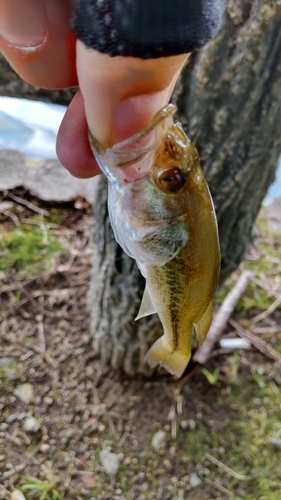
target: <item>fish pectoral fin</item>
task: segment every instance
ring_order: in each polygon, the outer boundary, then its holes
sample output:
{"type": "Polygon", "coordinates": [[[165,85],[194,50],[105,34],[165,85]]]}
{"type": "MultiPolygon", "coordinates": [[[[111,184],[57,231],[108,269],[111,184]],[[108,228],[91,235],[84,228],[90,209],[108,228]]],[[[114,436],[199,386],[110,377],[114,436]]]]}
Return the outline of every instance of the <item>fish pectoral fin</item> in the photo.
{"type": "Polygon", "coordinates": [[[141,262],[136,261],[138,267],[143,277],[146,278],[146,275],[145,264],[139,263],[141,262]]]}
{"type": "Polygon", "coordinates": [[[147,286],[146,286],[138,314],[136,318],[135,319],[136,321],[141,318],[153,314],[157,313],[156,307],[155,306],[152,301],[148,291],[147,286]]]}
{"type": "Polygon", "coordinates": [[[154,343],[145,356],[145,360],[150,366],[152,369],[158,365],[165,368],[168,372],[177,377],[181,377],[185,370],[187,366],[191,356],[191,352],[184,353],[179,350],[173,350],[166,341],[164,336],[162,336],[154,343]]]}
{"type": "Polygon", "coordinates": [[[200,319],[194,326],[195,331],[196,335],[199,345],[202,345],[206,337],[212,322],[213,314],[213,301],[211,301],[208,306],[204,313],[200,319]]]}

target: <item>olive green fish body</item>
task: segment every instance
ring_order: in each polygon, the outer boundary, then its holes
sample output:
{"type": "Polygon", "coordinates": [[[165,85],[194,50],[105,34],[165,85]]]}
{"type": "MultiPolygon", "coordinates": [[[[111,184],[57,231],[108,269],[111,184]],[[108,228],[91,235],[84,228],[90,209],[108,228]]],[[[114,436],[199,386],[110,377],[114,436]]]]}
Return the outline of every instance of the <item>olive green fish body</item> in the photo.
{"type": "Polygon", "coordinates": [[[136,260],[146,280],[146,288],[138,318],[157,312],[162,323],[164,331],[164,335],[155,342],[146,355],[147,362],[153,367],[160,365],[179,378],[184,371],[190,359],[193,337],[202,343],[208,331],[212,317],[212,306],[219,273],[220,257],[216,219],[210,193],[201,168],[197,151],[185,134],[180,125],[173,122],[174,106],[170,105],[158,112],[145,130],[130,139],[104,152],[92,137],[91,142],[99,165],[109,180],[109,214],[116,239],[126,253],[136,260]]]}

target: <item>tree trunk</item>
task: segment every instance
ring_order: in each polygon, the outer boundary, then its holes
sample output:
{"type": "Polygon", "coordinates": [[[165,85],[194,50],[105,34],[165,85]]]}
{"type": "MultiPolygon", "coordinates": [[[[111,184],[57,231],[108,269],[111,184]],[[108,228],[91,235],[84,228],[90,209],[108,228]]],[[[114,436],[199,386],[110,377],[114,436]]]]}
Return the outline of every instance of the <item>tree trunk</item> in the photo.
{"type": "MultiPolygon", "coordinates": [[[[184,126],[186,132],[199,150],[201,160],[213,197],[218,219],[222,259],[221,282],[238,266],[252,239],[252,228],[269,185],[273,182],[281,148],[281,1],[262,0],[229,0],[227,13],[226,28],[203,50],[187,64],[173,98],[178,107],[178,117],[184,126]]],[[[109,222],[106,205],[107,181],[101,177],[94,208],[96,224],[93,273],[89,299],[91,314],[91,329],[94,340],[94,346],[103,361],[114,367],[121,367],[127,374],[150,373],[143,361],[144,355],[156,338],[162,334],[162,328],[156,315],[134,322],[145,284],[134,261],[126,256],[114,240],[109,222]]]]}

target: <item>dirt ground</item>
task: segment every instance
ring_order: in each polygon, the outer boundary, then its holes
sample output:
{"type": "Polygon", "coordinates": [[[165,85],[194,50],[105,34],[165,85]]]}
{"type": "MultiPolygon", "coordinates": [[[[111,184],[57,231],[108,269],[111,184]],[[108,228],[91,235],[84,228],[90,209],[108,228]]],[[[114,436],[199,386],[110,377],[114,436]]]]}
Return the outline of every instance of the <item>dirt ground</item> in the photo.
{"type": "MultiPolygon", "coordinates": [[[[279,362],[281,333],[281,297],[279,240],[272,236],[265,244],[274,249],[270,269],[260,271],[256,280],[271,277],[275,286],[262,297],[256,286],[235,311],[233,317],[243,328],[250,328],[259,339],[276,351],[277,359],[272,359],[252,346],[249,350],[227,351],[217,345],[205,367],[205,374],[198,365],[191,378],[183,384],[161,379],[129,378],[101,364],[92,347],[87,306],[87,293],[90,276],[93,219],[90,206],[82,198],[73,203],[51,204],[40,201],[18,189],[4,194],[0,200],[1,243],[0,254],[0,273],[0,498],[10,500],[38,499],[137,500],[200,500],[225,499],[272,500],[280,498],[281,476],[281,371],[279,362]],[[35,237],[26,252],[13,261],[9,260],[12,253],[18,251],[21,239],[7,242],[7,234],[28,238],[35,237]],[[41,251],[29,262],[37,241],[35,229],[39,229],[47,247],[54,246],[51,254],[41,251]],[[261,313],[265,313],[260,321],[251,321],[261,313]],[[33,205],[22,204],[23,197],[33,205]],[[22,227],[28,228],[28,233],[20,233],[22,227]]],[[[258,243],[249,255],[248,262],[255,263],[264,250],[258,243]]],[[[230,324],[223,336],[238,336],[230,324]]]]}

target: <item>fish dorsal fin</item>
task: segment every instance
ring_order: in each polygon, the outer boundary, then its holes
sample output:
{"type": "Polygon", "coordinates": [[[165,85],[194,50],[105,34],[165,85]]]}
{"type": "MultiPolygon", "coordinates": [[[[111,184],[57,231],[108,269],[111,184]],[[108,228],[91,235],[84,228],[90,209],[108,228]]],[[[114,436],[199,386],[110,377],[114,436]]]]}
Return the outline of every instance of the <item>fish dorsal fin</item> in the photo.
{"type": "Polygon", "coordinates": [[[141,318],[152,314],[157,313],[157,311],[152,301],[146,286],[144,293],[139,311],[137,316],[135,319],[136,321],[141,318]]]}

